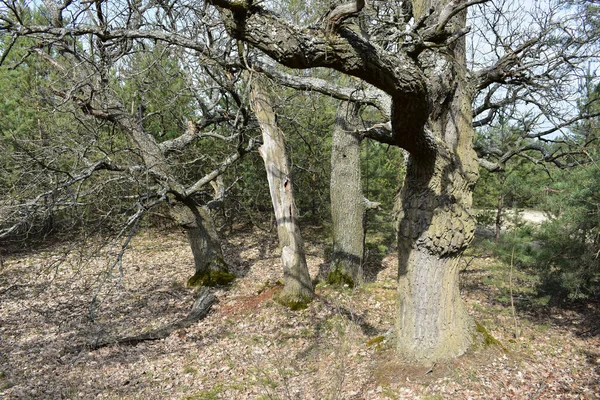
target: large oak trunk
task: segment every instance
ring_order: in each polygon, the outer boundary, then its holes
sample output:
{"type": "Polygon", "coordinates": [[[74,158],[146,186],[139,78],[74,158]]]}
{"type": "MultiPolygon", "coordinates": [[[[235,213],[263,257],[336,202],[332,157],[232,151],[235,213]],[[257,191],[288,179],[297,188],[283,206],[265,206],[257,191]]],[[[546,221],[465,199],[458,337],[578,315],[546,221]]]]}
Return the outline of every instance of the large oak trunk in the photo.
{"type": "MultiPolygon", "coordinates": [[[[429,118],[426,127],[434,144],[426,152],[411,151],[404,184],[396,203],[399,255],[399,269],[398,308],[396,328],[398,349],[407,358],[422,361],[450,358],[463,354],[472,342],[472,323],[463,306],[459,291],[459,258],[474,236],[475,220],[471,212],[473,187],[478,177],[478,166],[472,146],[473,139],[471,95],[465,72],[465,40],[458,40],[444,52],[426,51],[421,57],[422,65],[430,65],[428,84],[431,102],[429,118]]],[[[464,26],[466,13],[457,17],[456,28],[464,26]]],[[[426,2],[428,6],[442,7],[445,2],[426,2]]],[[[422,5],[420,1],[414,1],[415,6],[422,5]]]]}
{"type": "Polygon", "coordinates": [[[254,80],[252,84],[251,100],[252,106],[262,130],[263,142],[259,152],[265,163],[270,192],[276,220],[279,241],[281,249],[281,257],[284,274],[284,287],[277,297],[279,302],[293,309],[302,308],[314,298],[314,292],[307,266],[303,242],[296,218],[296,211],[293,194],[292,180],[287,157],[283,132],[279,128],[276,122],[275,113],[270,103],[269,97],[259,81],[254,80]]]}
{"type": "Polygon", "coordinates": [[[332,137],[331,170],[330,190],[333,231],[333,248],[331,266],[327,281],[336,284],[347,284],[351,286],[359,285],[363,280],[364,230],[364,221],[366,208],[362,190],[360,162],[360,152],[361,138],[355,130],[357,117],[356,112],[356,107],[345,102],[340,105],[338,111],[332,137]]]}
{"type": "Polygon", "coordinates": [[[464,309],[459,291],[459,257],[472,238],[475,230],[475,222],[469,211],[471,204],[471,174],[462,175],[459,169],[450,168],[450,164],[461,161],[457,154],[439,154],[434,166],[421,166],[412,159],[408,166],[406,179],[397,203],[399,252],[397,332],[397,348],[407,358],[422,361],[449,358],[462,354],[470,345],[472,338],[470,328],[473,324],[464,309]]]}
{"type": "MultiPolygon", "coordinates": [[[[399,286],[397,328],[397,346],[409,359],[432,360],[456,356],[465,351],[471,340],[469,330],[470,322],[462,306],[459,294],[457,259],[473,237],[475,224],[470,212],[472,190],[477,178],[477,165],[473,149],[472,101],[481,81],[477,76],[467,76],[465,42],[467,5],[475,3],[456,0],[411,0],[414,25],[407,30],[412,38],[392,54],[368,42],[368,37],[359,35],[334,12],[322,29],[297,28],[265,9],[249,3],[212,0],[212,4],[219,6],[224,25],[231,35],[256,47],[284,65],[293,68],[328,67],[359,78],[387,93],[391,100],[391,131],[387,133],[376,130],[370,136],[382,142],[401,147],[410,153],[405,185],[397,199],[396,207],[399,250],[399,286]]],[[[354,2],[356,7],[337,8],[347,17],[361,11],[364,2],[354,2]]]]}

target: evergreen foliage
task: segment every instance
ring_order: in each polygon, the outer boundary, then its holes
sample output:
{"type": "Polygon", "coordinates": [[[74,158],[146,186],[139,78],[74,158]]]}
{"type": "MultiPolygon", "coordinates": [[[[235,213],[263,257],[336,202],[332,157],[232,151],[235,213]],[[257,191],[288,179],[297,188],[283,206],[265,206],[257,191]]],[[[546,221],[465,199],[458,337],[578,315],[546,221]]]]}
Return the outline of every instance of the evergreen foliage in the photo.
{"type": "MultiPolygon", "coordinates": [[[[572,157],[574,167],[563,169],[553,168],[546,174],[531,173],[533,166],[525,163],[512,164],[499,176],[484,172],[476,190],[476,205],[491,206],[494,198],[487,193],[505,193],[520,205],[534,206],[547,212],[552,217],[538,228],[526,225],[505,233],[502,242],[491,247],[508,262],[514,256],[514,263],[521,268],[531,268],[540,278],[539,295],[557,301],[596,298],[600,297],[600,161],[600,147],[597,139],[600,134],[600,120],[595,118],[578,125],[569,138],[581,148],[580,156],[572,157]]],[[[600,87],[596,87],[588,94],[588,100],[581,110],[588,113],[598,106],[597,102],[600,97],[600,87]]]]}

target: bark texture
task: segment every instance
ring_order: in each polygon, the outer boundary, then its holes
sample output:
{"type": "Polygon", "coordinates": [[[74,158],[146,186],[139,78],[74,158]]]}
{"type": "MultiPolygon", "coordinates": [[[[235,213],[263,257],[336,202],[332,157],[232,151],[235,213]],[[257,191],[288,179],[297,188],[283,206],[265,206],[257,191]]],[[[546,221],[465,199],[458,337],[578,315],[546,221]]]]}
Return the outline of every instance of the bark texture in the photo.
{"type": "MultiPolygon", "coordinates": [[[[446,48],[446,52],[426,51],[421,55],[422,65],[430,65],[429,78],[431,109],[426,129],[430,131],[436,145],[433,154],[412,153],[410,157],[405,181],[396,205],[399,248],[399,275],[397,327],[398,349],[407,358],[423,361],[450,358],[463,354],[472,342],[471,330],[472,323],[463,306],[459,291],[458,259],[473,237],[476,222],[471,212],[473,187],[478,177],[476,156],[472,148],[473,135],[471,97],[465,72],[465,43],[461,39],[446,48]]],[[[427,1],[426,7],[414,0],[415,9],[442,8],[443,2],[427,1]]],[[[457,16],[456,29],[464,26],[467,13],[457,16]]]]}
{"type": "Polygon", "coordinates": [[[212,218],[209,210],[203,207],[199,207],[188,200],[188,204],[177,204],[172,207],[171,214],[180,226],[185,229],[191,249],[193,254],[195,267],[195,274],[188,280],[187,285],[191,287],[200,286],[209,286],[224,285],[229,283],[235,279],[234,275],[228,272],[228,266],[223,257],[219,238],[212,218]]]}
{"type": "Polygon", "coordinates": [[[262,82],[255,79],[252,83],[251,103],[262,131],[263,143],[259,150],[260,154],[264,161],[273,205],[281,251],[281,257],[284,275],[284,289],[276,296],[279,302],[293,309],[303,308],[315,295],[306,262],[304,246],[299,227],[296,220],[296,210],[294,201],[292,181],[285,145],[284,135],[276,123],[276,116],[262,82]]]}
{"type": "Polygon", "coordinates": [[[360,162],[360,151],[361,139],[356,130],[357,111],[355,105],[343,102],[338,109],[332,137],[331,168],[330,194],[333,231],[333,250],[330,270],[327,281],[334,284],[347,284],[351,287],[361,285],[363,278],[364,238],[365,240],[364,223],[366,206],[362,190],[360,162]]]}
{"type": "Polygon", "coordinates": [[[233,37],[251,44],[284,65],[293,68],[327,67],[362,79],[388,94],[391,100],[391,132],[374,135],[382,142],[401,147],[410,153],[405,184],[395,203],[399,250],[399,280],[397,330],[397,346],[406,358],[422,361],[449,358],[462,354],[471,342],[470,321],[463,308],[459,294],[457,259],[473,238],[475,223],[471,213],[471,192],[478,176],[478,167],[473,149],[472,102],[475,91],[481,87],[475,78],[468,76],[465,56],[466,6],[477,3],[458,0],[412,0],[414,25],[407,27],[411,39],[398,46],[394,53],[387,52],[357,34],[344,23],[325,24],[328,28],[301,28],[287,23],[280,17],[252,2],[221,0],[211,0],[220,10],[224,26],[233,37]]]}

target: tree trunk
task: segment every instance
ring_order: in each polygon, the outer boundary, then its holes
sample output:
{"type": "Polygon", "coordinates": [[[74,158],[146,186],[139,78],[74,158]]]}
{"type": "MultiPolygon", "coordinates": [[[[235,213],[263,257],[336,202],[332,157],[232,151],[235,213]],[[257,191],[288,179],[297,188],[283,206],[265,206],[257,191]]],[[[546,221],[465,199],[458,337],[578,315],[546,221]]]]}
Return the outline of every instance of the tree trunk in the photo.
{"type": "MultiPolygon", "coordinates": [[[[405,184],[395,204],[399,246],[399,292],[397,326],[397,348],[409,358],[423,361],[449,358],[463,353],[471,343],[470,322],[459,297],[457,258],[473,238],[475,223],[471,213],[472,190],[477,178],[478,167],[473,149],[472,100],[483,81],[476,75],[467,75],[465,43],[466,7],[470,3],[457,0],[411,0],[417,36],[393,54],[373,45],[347,26],[333,20],[321,29],[298,28],[259,6],[221,0],[211,0],[220,10],[225,29],[235,38],[247,42],[287,67],[301,69],[315,67],[327,67],[357,77],[386,92],[391,98],[391,133],[377,131],[371,136],[382,142],[401,147],[410,153],[405,184]]],[[[359,3],[350,13],[360,10],[359,3]]],[[[490,73],[501,72],[494,68],[490,73]]]]}
{"type": "Polygon", "coordinates": [[[439,156],[433,172],[426,173],[413,161],[409,162],[406,179],[399,198],[398,223],[399,254],[397,332],[397,346],[402,355],[412,360],[423,361],[450,358],[463,354],[471,343],[471,322],[463,307],[459,292],[458,258],[473,236],[475,224],[468,211],[471,199],[466,179],[459,174],[448,174],[448,162],[456,157],[439,156]]]}
{"type": "Polygon", "coordinates": [[[497,210],[495,222],[495,239],[496,243],[500,243],[501,233],[502,220],[503,206],[503,195],[499,193],[497,200],[497,210]]]}
{"type": "Polygon", "coordinates": [[[363,279],[364,240],[365,239],[364,222],[366,207],[362,191],[360,161],[360,152],[361,138],[355,130],[357,115],[357,108],[344,101],[338,109],[332,139],[330,192],[333,229],[333,248],[331,266],[327,281],[333,284],[347,284],[351,287],[360,285],[363,279]]]}
{"type": "Polygon", "coordinates": [[[280,303],[288,306],[292,309],[304,308],[314,297],[314,292],[307,266],[303,242],[296,219],[296,210],[294,201],[292,184],[287,155],[285,149],[284,135],[277,125],[275,113],[261,82],[254,80],[252,84],[251,103],[262,131],[263,144],[260,148],[259,152],[265,163],[270,192],[272,200],[281,250],[281,257],[284,274],[284,288],[276,299],[280,303]]]}
{"type": "MultiPolygon", "coordinates": [[[[223,257],[219,239],[209,209],[197,206],[192,198],[187,197],[182,200],[177,200],[170,209],[170,215],[186,232],[194,258],[195,268],[195,273],[187,282],[188,286],[213,286],[227,284],[234,280],[234,275],[228,272],[228,266],[223,257]]],[[[155,179],[181,196],[186,190],[172,177],[171,169],[164,154],[153,137],[145,132],[140,122],[134,120],[128,114],[123,114],[119,122],[129,137],[137,146],[140,150],[147,168],[155,173],[155,179]]]]}
{"type": "Polygon", "coordinates": [[[195,267],[195,274],[188,280],[187,285],[191,287],[200,286],[209,286],[224,285],[229,283],[235,279],[234,275],[228,272],[228,266],[223,257],[219,239],[209,210],[203,207],[198,207],[189,200],[186,205],[178,203],[171,208],[171,214],[180,226],[185,229],[191,249],[193,254],[195,267]]]}
{"type": "MultiPolygon", "coordinates": [[[[465,72],[465,40],[458,40],[444,52],[426,51],[421,56],[423,65],[431,65],[432,71],[425,71],[428,77],[431,105],[427,128],[436,144],[429,153],[411,152],[404,184],[396,203],[399,250],[399,285],[396,329],[398,349],[406,358],[421,361],[432,361],[455,357],[464,353],[472,342],[472,323],[463,306],[459,291],[459,258],[474,236],[475,220],[471,212],[473,187],[478,177],[478,166],[472,144],[474,133],[472,126],[472,97],[465,72]]],[[[415,9],[441,8],[444,2],[424,1],[429,7],[417,7],[421,1],[414,1],[415,9]]],[[[465,26],[466,11],[456,17],[456,29],[465,26]]],[[[415,18],[420,16],[416,11],[415,18]]]]}

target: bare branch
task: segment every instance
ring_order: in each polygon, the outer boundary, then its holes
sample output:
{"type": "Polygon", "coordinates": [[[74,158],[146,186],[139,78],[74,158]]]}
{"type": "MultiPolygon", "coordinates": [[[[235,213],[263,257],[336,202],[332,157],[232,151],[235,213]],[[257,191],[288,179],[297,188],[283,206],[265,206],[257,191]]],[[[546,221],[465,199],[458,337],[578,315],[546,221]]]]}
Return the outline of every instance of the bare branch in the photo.
{"type": "Polygon", "coordinates": [[[446,5],[440,14],[438,19],[438,23],[436,27],[436,31],[443,31],[451,19],[462,11],[467,9],[467,8],[477,4],[482,4],[491,0],[473,0],[469,1],[459,0],[453,0],[446,5]]]}
{"type": "Polygon", "coordinates": [[[252,150],[255,146],[256,142],[252,139],[250,139],[247,147],[240,151],[232,154],[226,159],[216,168],[208,174],[194,183],[192,186],[188,187],[185,191],[186,196],[189,196],[195,193],[215,179],[226,171],[228,167],[235,163],[238,160],[246,153],[252,150]]]}
{"type": "Polygon", "coordinates": [[[257,62],[253,62],[252,67],[257,71],[261,72],[281,85],[303,91],[314,91],[341,100],[361,103],[374,106],[385,116],[390,117],[391,101],[388,95],[378,89],[372,88],[362,88],[342,87],[323,79],[306,76],[300,76],[285,73],[265,63],[257,62]]]}
{"type": "Polygon", "coordinates": [[[365,0],[358,0],[339,5],[332,10],[326,17],[326,24],[331,24],[331,26],[336,27],[347,18],[356,14],[360,12],[364,8],[365,4],[365,0]]]}

